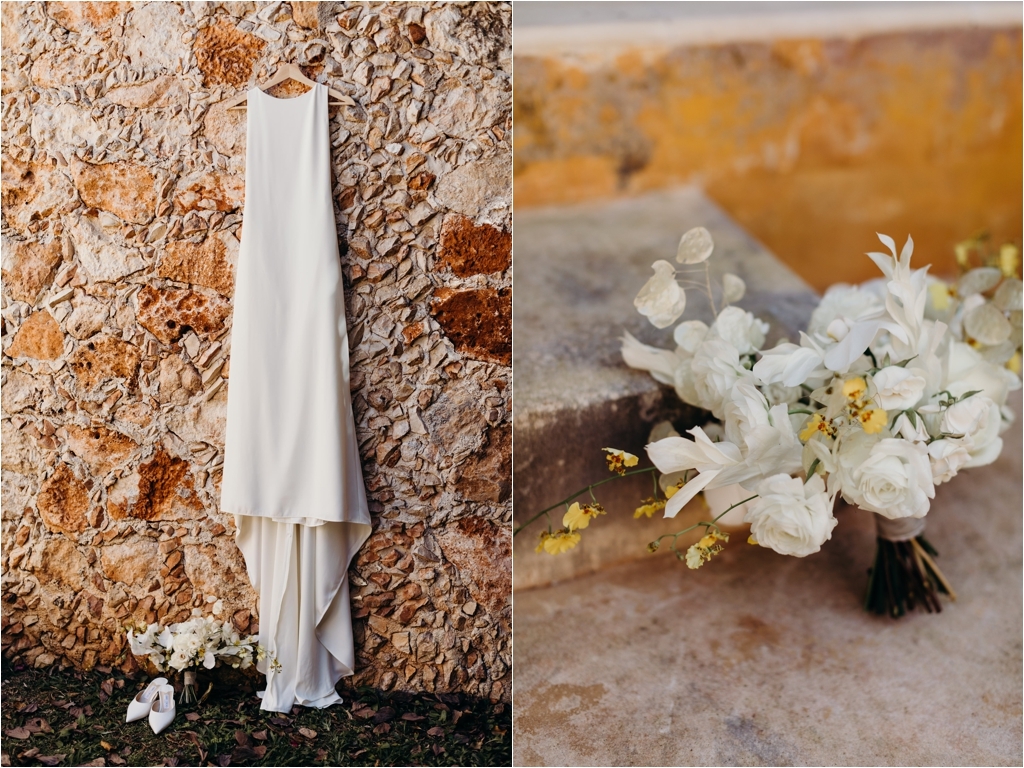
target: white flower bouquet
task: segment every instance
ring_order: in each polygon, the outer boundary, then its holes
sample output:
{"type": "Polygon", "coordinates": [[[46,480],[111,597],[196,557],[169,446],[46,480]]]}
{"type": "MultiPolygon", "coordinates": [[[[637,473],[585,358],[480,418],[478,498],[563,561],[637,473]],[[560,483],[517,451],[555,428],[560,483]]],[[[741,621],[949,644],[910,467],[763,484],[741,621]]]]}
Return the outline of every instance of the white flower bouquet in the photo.
{"type": "MultiPolygon", "coordinates": [[[[674,325],[685,311],[687,286],[706,293],[715,318],[710,326],[700,321],[681,322],[673,329],[674,350],[645,345],[626,332],[621,344],[624,362],[673,387],[681,401],[708,411],[713,418],[683,437],[668,422],[657,425],[645,450],[655,467],[636,469],[638,458],[609,448],[609,468],[621,476],[658,472],[654,496],[643,501],[633,515],[650,517],[657,510],[671,518],[700,493],[714,517],[650,543],[653,552],[669,537],[673,552],[691,568],[703,566],[728,540],[727,528],[749,523],[749,542],[800,558],[819,551],[837,524],[833,511],[837,498],[875,514],[879,543],[865,602],[867,610],[899,616],[918,605],[939,612],[938,592],[955,595],[933,560],[937,553],[922,535],[935,488],[963,470],[992,463],[1002,450],[1001,434],[1015,418],[1006,404],[1007,392],[1021,387],[1022,297],[1018,249],[1006,245],[996,254],[986,254],[980,242],[961,244],[956,252],[963,274],[953,286],[909,266],[914,244],[909,237],[899,254],[891,237],[878,236],[891,253],[869,253],[884,277],[858,286],[836,285],[827,291],[796,344],[788,341],[763,349],[768,325],[734,305],[746,290],[741,278],[727,273],[714,291],[707,262],[715,246],[706,228],[696,228],[683,235],[677,255],[682,271],[665,260],[654,263],[654,275],[636,296],[635,306],[658,329],[674,325]],[[675,547],[680,536],[702,526],[705,534],[684,553],[675,547]],[[983,264],[971,269],[971,256],[979,254],[983,264]]],[[[515,532],[564,503],[563,529],[542,531],[538,550],[556,554],[577,546],[580,533],[603,510],[592,494],[597,483],[540,513],[515,532]],[[568,503],[589,490],[593,504],[568,503]]]]}
{"type": "MultiPolygon", "coordinates": [[[[266,656],[265,650],[257,644],[257,637],[253,635],[242,637],[229,622],[203,616],[197,607],[189,620],[163,627],[156,623],[127,627],[127,640],[133,654],[146,659],[160,672],[172,670],[183,674],[184,680],[181,702],[195,702],[195,670],[201,667],[210,671],[220,663],[236,669],[246,669],[266,656]]],[[[275,660],[271,666],[278,666],[275,660]]]]}

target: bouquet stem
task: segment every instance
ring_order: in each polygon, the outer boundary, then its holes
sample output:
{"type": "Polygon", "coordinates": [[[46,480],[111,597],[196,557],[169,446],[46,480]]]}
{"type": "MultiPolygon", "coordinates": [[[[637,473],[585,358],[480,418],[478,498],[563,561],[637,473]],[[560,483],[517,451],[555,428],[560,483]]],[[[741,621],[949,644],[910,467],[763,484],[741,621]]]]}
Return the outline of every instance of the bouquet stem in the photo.
{"type": "Polygon", "coordinates": [[[196,673],[190,669],[183,672],[183,687],[179,702],[183,704],[194,703],[197,701],[196,690],[196,673]]]}
{"type": "Polygon", "coordinates": [[[956,594],[935,563],[938,553],[923,536],[924,520],[890,520],[876,515],[878,531],[876,556],[873,567],[869,571],[869,578],[865,601],[865,610],[898,618],[919,605],[930,613],[942,611],[939,593],[947,594],[955,602],[956,594]]]}

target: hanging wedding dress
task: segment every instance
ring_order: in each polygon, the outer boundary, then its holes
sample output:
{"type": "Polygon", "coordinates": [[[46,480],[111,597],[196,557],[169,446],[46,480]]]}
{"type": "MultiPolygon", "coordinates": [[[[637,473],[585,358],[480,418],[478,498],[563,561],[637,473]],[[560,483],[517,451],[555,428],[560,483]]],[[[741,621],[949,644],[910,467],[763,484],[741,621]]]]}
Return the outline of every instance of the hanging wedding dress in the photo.
{"type": "Polygon", "coordinates": [[[287,713],[294,705],[324,707],[341,701],[334,688],[339,679],[355,671],[347,573],[349,562],[371,531],[354,426],[349,388],[349,358],[342,280],[331,190],[327,87],[319,84],[297,97],[279,100],[254,87],[248,92],[245,203],[235,291],[221,510],[235,516],[238,543],[259,598],[259,642],[277,663],[261,662],[257,667],[268,676],[261,709],[287,713]]]}

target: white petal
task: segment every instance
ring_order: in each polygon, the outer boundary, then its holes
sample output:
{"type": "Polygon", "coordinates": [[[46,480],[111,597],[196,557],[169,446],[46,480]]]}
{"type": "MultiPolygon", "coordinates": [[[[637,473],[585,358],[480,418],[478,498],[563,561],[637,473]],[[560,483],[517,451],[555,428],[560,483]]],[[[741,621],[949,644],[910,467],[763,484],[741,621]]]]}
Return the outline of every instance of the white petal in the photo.
{"type": "Polygon", "coordinates": [[[727,273],[722,277],[723,295],[723,301],[728,304],[734,303],[742,299],[745,294],[746,288],[744,281],[739,277],[731,273],[727,273]]]}
{"type": "Polygon", "coordinates": [[[705,227],[696,227],[683,234],[678,247],[676,260],[683,264],[694,264],[706,261],[712,253],[714,245],[710,232],[705,227]]]}
{"type": "Polygon", "coordinates": [[[702,490],[706,487],[720,474],[721,470],[712,470],[702,473],[688,482],[669,499],[666,505],[664,517],[673,519],[685,505],[702,490]]]}
{"type": "Polygon", "coordinates": [[[624,332],[621,348],[623,359],[629,367],[649,371],[658,382],[669,384],[674,383],[674,373],[680,362],[675,352],[658,348],[644,344],[627,332],[624,332]]]}

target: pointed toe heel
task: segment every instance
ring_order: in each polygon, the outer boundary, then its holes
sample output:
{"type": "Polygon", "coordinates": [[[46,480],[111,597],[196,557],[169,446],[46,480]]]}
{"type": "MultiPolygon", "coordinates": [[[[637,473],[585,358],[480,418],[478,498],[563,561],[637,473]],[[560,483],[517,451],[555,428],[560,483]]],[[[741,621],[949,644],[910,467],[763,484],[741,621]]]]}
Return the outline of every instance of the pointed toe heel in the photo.
{"type": "Polygon", "coordinates": [[[157,697],[149,713],[149,723],[155,734],[159,734],[171,724],[175,717],[176,713],[173,687],[169,685],[162,685],[159,690],[157,697]]]}
{"type": "Polygon", "coordinates": [[[146,688],[134,697],[129,704],[126,715],[125,723],[136,721],[144,718],[148,716],[157,697],[157,693],[160,688],[168,683],[166,678],[160,677],[151,681],[146,688]]]}

